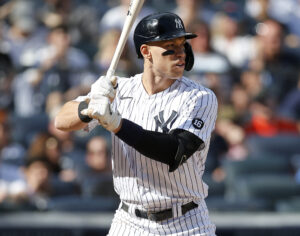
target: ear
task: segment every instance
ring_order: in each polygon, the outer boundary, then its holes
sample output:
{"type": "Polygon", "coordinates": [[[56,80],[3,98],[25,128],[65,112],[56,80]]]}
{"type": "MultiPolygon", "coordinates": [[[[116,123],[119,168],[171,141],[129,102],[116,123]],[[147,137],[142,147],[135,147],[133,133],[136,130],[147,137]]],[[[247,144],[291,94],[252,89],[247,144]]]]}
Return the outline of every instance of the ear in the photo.
{"type": "Polygon", "coordinates": [[[142,55],[145,59],[150,59],[151,57],[151,53],[149,49],[149,46],[145,44],[142,44],[140,48],[140,51],[142,55]]]}

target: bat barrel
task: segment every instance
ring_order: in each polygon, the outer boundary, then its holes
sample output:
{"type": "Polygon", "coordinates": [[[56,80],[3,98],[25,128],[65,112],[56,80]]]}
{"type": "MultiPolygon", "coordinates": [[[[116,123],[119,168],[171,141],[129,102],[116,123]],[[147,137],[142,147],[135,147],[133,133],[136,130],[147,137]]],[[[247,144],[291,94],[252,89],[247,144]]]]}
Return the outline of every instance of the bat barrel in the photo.
{"type": "Polygon", "coordinates": [[[130,31],[135,20],[140,11],[142,6],[144,2],[144,0],[132,0],[130,4],[129,8],[121,34],[115,52],[113,56],[112,61],[106,75],[108,77],[112,77],[114,74],[121,55],[128,38],[130,31]]]}

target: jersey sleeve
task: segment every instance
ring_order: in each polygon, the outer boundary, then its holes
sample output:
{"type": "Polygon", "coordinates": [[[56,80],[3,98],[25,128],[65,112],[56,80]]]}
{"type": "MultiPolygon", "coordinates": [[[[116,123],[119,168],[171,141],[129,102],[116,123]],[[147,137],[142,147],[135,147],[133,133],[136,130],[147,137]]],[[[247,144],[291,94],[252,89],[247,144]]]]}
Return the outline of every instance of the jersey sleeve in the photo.
{"type": "Polygon", "coordinates": [[[186,130],[194,134],[199,137],[202,141],[206,142],[210,138],[211,134],[214,129],[217,115],[218,106],[217,99],[215,95],[212,91],[207,89],[207,90],[195,93],[190,96],[180,109],[180,113],[173,126],[172,129],[177,128],[186,130]]]}

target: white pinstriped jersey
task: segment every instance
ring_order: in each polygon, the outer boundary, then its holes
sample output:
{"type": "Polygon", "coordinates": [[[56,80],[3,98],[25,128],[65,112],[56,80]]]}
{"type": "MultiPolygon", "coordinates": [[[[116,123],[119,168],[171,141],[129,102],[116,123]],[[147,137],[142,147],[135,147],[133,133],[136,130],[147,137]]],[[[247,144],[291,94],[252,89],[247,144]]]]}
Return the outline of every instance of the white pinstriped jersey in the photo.
{"type": "Polygon", "coordinates": [[[186,203],[193,200],[202,199],[207,196],[207,186],[202,180],[211,133],[214,127],[217,113],[217,101],[213,92],[203,86],[199,85],[184,77],[177,80],[167,89],[159,93],[149,96],[146,92],[141,81],[142,73],[130,78],[118,78],[119,88],[114,104],[114,109],[117,109],[123,118],[130,120],[148,130],[164,132],[177,128],[188,130],[201,138],[205,143],[205,148],[201,151],[196,152],[189,160],[172,173],[168,171],[168,165],[159,162],[146,157],[141,154],[114,135],[112,136],[113,152],[113,172],[115,188],[121,199],[128,203],[136,204],[143,209],[152,210],[154,211],[169,208],[174,204],[186,203]]]}
{"type": "Polygon", "coordinates": [[[217,112],[217,99],[212,91],[184,77],[177,80],[167,89],[159,93],[152,95],[148,95],[144,88],[141,80],[142,73],[130,78],[118,78],[118,89],[116,97],[113,104],[113,109],[117,109],[123,118],[130,120],[148,130],[163,132],[169,132],[170,130],[178,128],[187,130],[193,133],[202,139],[205,143],[205,148],[200,151],[195,152],[189,159],[176,170],[170,173],[168,165],[162,163],[151,159],[144,156],[121,140],[112,133],[112,154],[114,186],[122,201],[135,205],[139,208],[154,211],[170,208],[175,204],[184,204],[191,201],[200,202],[207,196],[208,186],[202,181],[202,177],[205,167],[205,163],[209,145],[211,133],[214,128],[217,112]]]}

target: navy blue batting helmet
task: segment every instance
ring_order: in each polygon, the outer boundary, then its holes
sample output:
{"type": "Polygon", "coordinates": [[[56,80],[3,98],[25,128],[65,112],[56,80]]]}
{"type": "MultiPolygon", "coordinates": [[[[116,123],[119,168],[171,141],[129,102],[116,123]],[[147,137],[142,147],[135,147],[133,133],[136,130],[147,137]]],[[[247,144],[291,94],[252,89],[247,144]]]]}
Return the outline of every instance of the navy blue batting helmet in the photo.
{"type": "Polygon", "coordinates": [[[142,44],[151,42],[169,40],[176,38],[183,37],[190,39],[198,36],[195,34],[186,32],[185,29],[184,24],[181,18],[177,15],[173,13],[165,12],[163,13],[155,13],[147,16],[142,19],[138,24],[135,29],[134,34],[134,42],[138,58],[142,58],[141,51],[140,53],[140,48],[142,44]]]}

